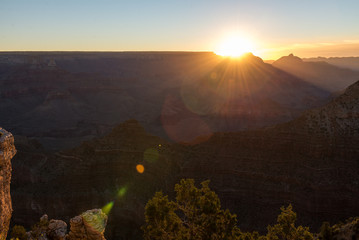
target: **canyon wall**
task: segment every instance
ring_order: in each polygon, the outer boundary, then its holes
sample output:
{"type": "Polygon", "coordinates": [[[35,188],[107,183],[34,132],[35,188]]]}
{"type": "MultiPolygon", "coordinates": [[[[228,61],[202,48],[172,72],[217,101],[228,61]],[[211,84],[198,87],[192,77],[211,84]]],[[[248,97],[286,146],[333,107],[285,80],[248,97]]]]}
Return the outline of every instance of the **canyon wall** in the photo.
{"type": "Polygon", "coordinates": [[[0,127],[0,240],[6,239],[8,229],[11,217],[12,210],[12,206],[10,192],[11,170],[11,160],[13,156],[14,156],[16,152],[14,144],[14,140],[13,135],[0,127]]]}

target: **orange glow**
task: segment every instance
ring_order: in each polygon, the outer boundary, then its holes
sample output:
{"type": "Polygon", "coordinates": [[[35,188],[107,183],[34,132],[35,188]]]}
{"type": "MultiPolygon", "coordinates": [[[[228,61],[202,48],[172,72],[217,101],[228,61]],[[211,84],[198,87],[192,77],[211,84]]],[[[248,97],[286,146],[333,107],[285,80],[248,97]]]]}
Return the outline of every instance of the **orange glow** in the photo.
{"type": "Polygon", "coordinates": [[[235,34],[237,35],[232,35],[223,40],[216,51],[214,52],[218,55],[230,57],[239,57],[246,53],[255,51],[254,50],[254,46],[253,41],[252,41],[247,37],[243,35],[235,34]]]}
{"type": "Polygon", "coordinates": [[[138,164],[137,166],[136,164],[136,169],[138,173],[142,174],[144,171],[145,170],[143,165],[142,164],[138,164]]]}

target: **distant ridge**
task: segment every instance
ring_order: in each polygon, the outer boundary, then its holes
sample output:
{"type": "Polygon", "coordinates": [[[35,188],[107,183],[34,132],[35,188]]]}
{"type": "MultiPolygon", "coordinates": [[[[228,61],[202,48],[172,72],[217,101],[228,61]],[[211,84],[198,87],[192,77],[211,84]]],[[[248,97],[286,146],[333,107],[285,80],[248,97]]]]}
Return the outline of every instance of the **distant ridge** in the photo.
{"type": "Polygon", "coordinates": [[[344,89],[359,79],[359,71],[341,68],[330,64],[324,61],[320,61],[314,62],[304,61],[300,58],[291,54],[290,55],[282,57],[276,61],[271,64],[278,68],[290,73],[307,81],[311,83],[327,90],[333,92],[339,91],[344,89]]]}
{"type": "Polygon", "coordinates": [[[303,58],[304,61],[316,62],[319,61],[324,61],[336,66],[344,68],[346,68],[359,71],[359,56],[355,57],[331,57],[327,58],[323,57],[311,58],[303,58]]]}

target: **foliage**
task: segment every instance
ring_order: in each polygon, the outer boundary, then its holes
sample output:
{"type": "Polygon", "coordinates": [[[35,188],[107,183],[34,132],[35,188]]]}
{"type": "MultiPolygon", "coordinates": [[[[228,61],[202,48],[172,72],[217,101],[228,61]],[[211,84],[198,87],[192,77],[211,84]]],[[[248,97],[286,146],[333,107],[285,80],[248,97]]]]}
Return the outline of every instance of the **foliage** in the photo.
{"type": "MultiPolygon", "coordinates": [[[[142,228],[144,232],[144,239],[147,240],[249,240],[314,240],[314,235],[310,232],[308,227],[296,226],[297,215],[293,210],[292,205],[280,208],[281,212],[277,218],[277,222],[274,226],[268,225],[266,235],[261,235],[257,232],[241,232],[237,225],[236,215],[231,213],[227,210],[222,210],[219,198],[209,187],[209,181],[201,182],[201,188],[195,187],[193,179],[182,179],[179,184],[175,184],[175,190],[176,196],[175,201],[171,201],[161,192],[157,192],[153,198],[148,201],[145,210],[145,217],[146,223],[142,228]]],[[[347,239],[346,236],[351,236],[351,239],[358,239],[359,235],[359,218],[350,218],[345,223],[341,223],[331,226],[328,222],[324,222],[319,233],[315,237],[316,239],[321,240],[347,239]]]]}
{"type": "Polygon", "coordinates": [[[257,232],[250,233],[248,232],[243,232],[245,233],[242,233],[235,239],[240,240],[265,240],[267,239],[266,236],[262,236],[257,232]]]}
{"type": "Polygon", "coordinates": [[[236,215],[232,214],[227,210],[222,210],[218,196],[208,187],[209,181],[201,182],[201,188],[195,187],[193,179],[182,179],[175,187],[176,197],[176,201],[169,201],[167,196],[163,196],[162,192],[157,192],[153,198],[147,203],[145,211],[145,217],[146,223],[143,227],[145,240],[154,239],[179,239],[183,240],[210,239],[236,239],[240,232],[236,225],[237,223],[236,215]]]}
{"type": "Polygon", "coordinates": [[[318,236],[318,239],[323,240],[332,240],[333,238],[333,230],[328,222],[323,222],[323,224],[322,224],[320,232],[318,236]]]}
{"type": "Polygon", "coordinates": [[[16,239],[23,240],[27,239],[26,236],[26,231],[24,227],[20,225],[15,225],[12,229],[10,235],[11,239],[16,239]]]}
{"type": "Polygon", "coordinates": [[[297,218],[296,213],[292,210],[292,206],[290,204],[287,208],[283,207],[281,207],[281,213],[277,218],[277,224],[273,226],[268,225],[267,230],[268,230],[267,237],[268,240],[309,240],[313,239],[313,234],[311,233],[310,232],[308,227],[299,226],[297,227],[295,226],[296,218],[297,218]]]}
{"type": "MultiPolygon", "coordinates": [[[[355,218],[351,217],[344,222],[340,222],[330,227],[325,226],[323,227],[322,225],[321,233],[319,234],[319,238],[323,236],[328,237],[332,237],[330,238],[325,238],[328,239],[345,239],[349,237],[351,238],[349,239],[359,239],[359,217],[355,217],[355,218]]],[[[321,239],[325,239],[324,237],[321,239]]]]}
{"type": "Polygon", "coordinates": [[[36,223],[36,224],[32,226],[31,234],[33,238],[37,239],[41,238],[46,237],[46,231],[48,227],[49,223],[47,216],[48,215],[44,215],[44,216],[40,218],[40,221],[36,223]]]}

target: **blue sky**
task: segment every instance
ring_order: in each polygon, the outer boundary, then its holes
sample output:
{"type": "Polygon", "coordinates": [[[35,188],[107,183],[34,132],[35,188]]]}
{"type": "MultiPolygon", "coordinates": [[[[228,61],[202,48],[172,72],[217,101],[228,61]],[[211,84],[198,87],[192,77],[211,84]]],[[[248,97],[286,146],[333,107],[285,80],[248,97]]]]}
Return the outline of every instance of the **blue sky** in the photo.
{"type": "Polygon", "coordinates": [[[275,53],[284,54],[292,50],[296,50],[303,55],[320,55],[321,48],[324,52],[331,47],[331,54],[344,55],[359,55],[359,1],[304,0],[300,1],[280,0],[263,1],[255,0],[250,1],[218,0],[197,1],[181,0],[154,1],[90,0],[0,0],[0,51],[23,50],[63,50],[122,51],[136,50],[161,51],[171,50],[200,51],[213,51],[223,38],[230,33],[237,32],[245,33],[255,42],[259,52],[267,58],[274,57],[275,53]],[[319,52],[312,51],[316,48],[319,52]],[[337,49],[337,53],[332,49],[337,49]]]}

